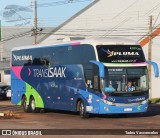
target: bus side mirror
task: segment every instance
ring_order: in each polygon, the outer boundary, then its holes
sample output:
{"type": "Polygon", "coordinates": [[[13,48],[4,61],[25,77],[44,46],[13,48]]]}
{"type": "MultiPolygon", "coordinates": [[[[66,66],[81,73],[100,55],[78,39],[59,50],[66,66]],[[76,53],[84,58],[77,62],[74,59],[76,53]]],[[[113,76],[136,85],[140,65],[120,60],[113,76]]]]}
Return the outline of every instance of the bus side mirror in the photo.
{"type": "Polygon", "coordinates": [[[94,90],[98,90],[99,88],[99,79],[97,75],[95,76],[94,77],[94,87],[93,85],[94,90]]]}
{"type": "Polygon", "coordinates": [[[155,77],[159,77],[159,71],[158,64],[152,61],[146,61],[148,65],[149,64],[152,65],[154,69],[154,71],[155,77]]]}

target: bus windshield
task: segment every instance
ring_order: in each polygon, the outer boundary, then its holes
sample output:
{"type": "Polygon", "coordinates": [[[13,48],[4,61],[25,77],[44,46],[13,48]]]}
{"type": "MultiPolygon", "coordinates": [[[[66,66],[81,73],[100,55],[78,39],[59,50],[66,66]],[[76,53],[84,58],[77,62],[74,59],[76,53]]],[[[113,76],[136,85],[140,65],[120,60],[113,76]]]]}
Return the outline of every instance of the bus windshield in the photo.
{"type": "Polygon", "coordinates": [[[122,67],[106,67],[105,70],[105,76],[104,80],[105,82],[103,88],[105,92],[142,92],[148,90],[148,80],[147,71],[146,67],[126,67],[128,68],[122,67]]]}

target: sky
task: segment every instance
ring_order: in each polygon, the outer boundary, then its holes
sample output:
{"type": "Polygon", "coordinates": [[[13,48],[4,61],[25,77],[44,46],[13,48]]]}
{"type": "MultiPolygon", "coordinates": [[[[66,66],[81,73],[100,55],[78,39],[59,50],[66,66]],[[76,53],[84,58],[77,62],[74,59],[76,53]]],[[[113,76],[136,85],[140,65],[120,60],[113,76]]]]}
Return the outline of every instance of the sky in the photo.
{"type": "MultiPolygon", "coordinates": [[[[68,19],[76,13],[94,1],[95,0],[37,0],[37,5],[38,23],[38,27],[56,27],[68,19]]],[[[2,26],[33,26],[34,22],[34,0],[0,0],[0,18],[2,26]],[[12,6],[15,5],[17,6],[12,6]]]]}

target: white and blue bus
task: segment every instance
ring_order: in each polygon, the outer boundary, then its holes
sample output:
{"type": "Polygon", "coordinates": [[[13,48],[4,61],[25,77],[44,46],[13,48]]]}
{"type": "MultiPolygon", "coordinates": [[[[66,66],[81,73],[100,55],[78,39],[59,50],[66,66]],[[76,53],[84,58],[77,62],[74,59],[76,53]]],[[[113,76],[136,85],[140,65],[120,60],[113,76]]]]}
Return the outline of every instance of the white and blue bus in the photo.
{"type": "MultiPolygon", "coordinates": [[[[18,47],[12,50],[11,75],[11,87],[12,95],[11,100],[13,104],[22,105],[25,112],[38,112],[42,109],[51,109],[72,111],[79,112],[81,117],[84,118],[89,116],[89,114],[119,114],[142,113],[147,111],[149,100],[149,82],[147,68],[147,63],[142,49],[140,45],[131,40],[119,38],[98,38],[96,39],[87,39],[65,43],[43,46],[18,47]]],[[[158,69],[154,65],[156,74],[158,76],[158,69]]],[[[150,61],[149,63],[154,63],[150,61]]]]}

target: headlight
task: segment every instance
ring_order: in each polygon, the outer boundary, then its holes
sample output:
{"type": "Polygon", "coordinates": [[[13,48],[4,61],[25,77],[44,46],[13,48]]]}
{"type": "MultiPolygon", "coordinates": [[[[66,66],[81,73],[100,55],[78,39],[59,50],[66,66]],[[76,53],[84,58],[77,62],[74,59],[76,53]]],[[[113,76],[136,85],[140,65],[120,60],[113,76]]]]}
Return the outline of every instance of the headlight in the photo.
{"type": "Polygon", "coordinates": [[[106,104],[110,105],[115,106],[115,103],[105,100],[102,99],[102,101],[106,104]]]}
{"type": "Polygon", "coordinates": [[[148,99],[147,99],[143,101],[142,100],[141,104],[144,104],[148,102],[148,99]]]}

